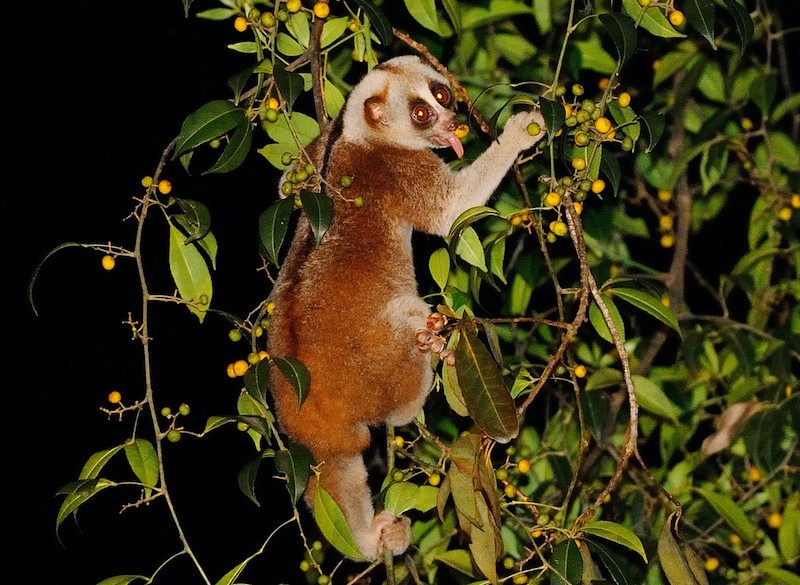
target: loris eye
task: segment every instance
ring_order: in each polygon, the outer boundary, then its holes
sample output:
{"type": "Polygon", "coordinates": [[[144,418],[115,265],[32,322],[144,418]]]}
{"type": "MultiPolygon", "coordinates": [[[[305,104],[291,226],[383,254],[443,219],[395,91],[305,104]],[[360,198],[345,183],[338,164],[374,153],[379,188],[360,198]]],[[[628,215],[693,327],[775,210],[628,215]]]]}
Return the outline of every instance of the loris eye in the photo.
{"type": "Polygon", "coordinates": [[[449,90],[443,86],[438,86],[433,89],[433,94],[435,98],[439,104],[446,105],[450,102],[451,98],[451,94],[449,90]]]}
{"type": "Polygon", "coordinates": [[[412,110],[412,117],[415,122],[419,123],[423,123],[429,120],[431,116],[431,110],[427,106],[423,105],[416,105],[412,110]]]}

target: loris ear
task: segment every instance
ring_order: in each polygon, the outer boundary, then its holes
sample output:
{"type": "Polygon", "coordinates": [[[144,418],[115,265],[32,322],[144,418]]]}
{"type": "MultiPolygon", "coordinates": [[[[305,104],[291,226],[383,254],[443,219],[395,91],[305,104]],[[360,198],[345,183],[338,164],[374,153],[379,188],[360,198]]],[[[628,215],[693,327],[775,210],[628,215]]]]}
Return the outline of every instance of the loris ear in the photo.
{"type": "Polygon", "coordinates": [[[374,127],[386,122],[384,121],[386,110],[386,105],[384,95],[373,95],[364,102],[364,114],[365,120],[369,126],[374,127]]]}

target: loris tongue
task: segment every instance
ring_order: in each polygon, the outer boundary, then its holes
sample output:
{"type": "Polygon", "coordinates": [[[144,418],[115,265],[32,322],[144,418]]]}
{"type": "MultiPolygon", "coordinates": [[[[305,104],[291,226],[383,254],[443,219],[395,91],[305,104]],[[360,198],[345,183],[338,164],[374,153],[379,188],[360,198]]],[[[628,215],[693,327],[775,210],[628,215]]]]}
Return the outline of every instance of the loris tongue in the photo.
{"type": "Polygon", "coordinates": [[[459,138],[455,134],[451,134],[445,138],[446,141],[456,154],[458,158],[462,158],[464,154],[464,148],[459,138]]]}

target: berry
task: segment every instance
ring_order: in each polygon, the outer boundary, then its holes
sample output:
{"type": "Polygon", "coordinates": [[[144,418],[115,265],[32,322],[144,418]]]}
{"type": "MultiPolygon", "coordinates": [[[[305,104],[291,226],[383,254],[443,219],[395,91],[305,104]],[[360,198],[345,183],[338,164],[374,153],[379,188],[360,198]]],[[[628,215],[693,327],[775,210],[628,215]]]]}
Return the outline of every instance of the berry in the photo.
{"type": "Polygon", "coordinates": [[[260,21],[263,26],[267,28],[273,27],[275,23],[275,16],[270,12],[265,12],[261,14],[260,21]]]}
{"type": "Polygon", "coordinates": [[[521,573],[522,574],[518,574],[513,577],[512,582],[516,585],[523,585],[528,583],[529,579],[528,575],[521,573]]]}
{"type": "Polygon", "coordinates": [[[109,393],[107,398],[109,403],[113,404],[117,404],[120,403],[121,399],[121,393],[118,391],[114,390],[109,393]]]}
{"type": "Polygon", "coordinates": [[[184,403],[182,403],[179,407],[179,411],[181,415],[186,416],[190,413],[190,408],[188,404],[184,403]]]}
{"type": "Polygon", "coordinates": [[[249,370],[249,365],[247,361],[241,359],[233,362],[233,370],[236,376],[242,376],[249,370]]]}
{"type": "Polygon", "coordinates": [[[316,17],[322,19],[326,18],[329,14],[330,10],[329,6],[327,2],[316,2],[313,7],[313,12],[316,17]]]}
{"type": "Polygon", "coordinates": [[[504,493],[506,497],[510,499],[515,497],[517,493],[517,491],[516,487],[512,484],[507,484],[504,488],[504,493]]]}
{"type": "Polygon", "coordinates": [[[577,215],[581,215],[583,207],[583,205],[579,202],[574,202],[573,206],[577,215]]]}
{"type": "Polygon", "coordinates": [[[604,134],[610,131],[612,127],[612,125],[609,119],[604,117],[599,117],[595,122],[594,126],[597,131],[604,134]]]}
{"type": "Polygon", "coordinates": [[[657,196],[658,200],[665,203],[669,202],[672,198],[672,194],[670,191],[661,189],[663,190],[658,190],[657,196]]]}
{"type": "Polygon", "coordinates": [[[361,196],[359,196],[354,199],[354,205],[358,208],[360,208],[364,206],[364,198],[361,196]]]}
{"type": "Polygon", "coordinates": [[[568,226],[562,221],[558,220],[550,223],[549,228],[552,233],[557,236],[562,236],[566,235],[568,231],[568,226]]]}
{"type": "Polygon", "coordinates": [[[735,547],[741,545],[742,541],[741,537],[737,534],[736,533],[732,533],[729,537],[729,541],[731,545],[735,547]]]}
{"type": "Polygon", "coordinates": [[[469,125],[465,124],[459,124],[457,128],[455,129],[454,134],[457,138],[461,139],[465,137],[469,132],[469,125]]]}
{"type": "Polygon", "coordinates": [[[583,157],[577,156],[572,159],[571,164],[574,169],[580,171],[586,169],[586,161],[583,157]]]}
{"type": "Polygon", "coordinates": [[[574,373],[577,378],[584,378],[587,374],[587,369],[585,365],[581,364],[578,364],[574,369],[574,373]]]}
{"type": "Polygon", "coordinates": [[[660,245],[664,248],[670,248],[674,246],[674,236],[671,234],[663,234],[660,239],[660,245]]]}
{"type": "Polygon", "coordinates": [[[172,189],[172,185],[171,185],[170,181],[166,180],[167,179],[162,179],[158,184],[158,189],[160,193],[165,195],[170,193],[172,189]]]}
{"type": "Polygon", "coordinates": [[[651,0],[638,0],[639,5],[643,7],[646,7],[650,5],[651,0]]]}
{"type": "Polygon", "coordinates": [[[176,429],[170,429],[167,433],[166,437],[168,441],[174,443],[178,442],[181,438],[181,432],[176,429]]]}
{"type": "Polygon", "coordinates": [[[711,572],[715,571],[719,567],[720,563],[718,558],[711,556],[706,559],[704,565],[706,571],[711,572]]]}
{"type": "Polygon", "coordinates": [[[441,477],[439,473],[435,472],[429,475],[428,479],[428,483],[432,486],[434,486],[434,487],[439,485],[441,481],[441,477]]]}
{"type": "Polygon", "coordinates": [[[237,428],[238,430],[243,432],[248,430],[249,426],[246,422],[242,421],[238,421],[237,424],[237,428]]]}
{"type": "Polygon", "coordinates": [[[590,139],[588,135],[584,132],[577,132],[574,137],[574,141],[577,146],[585,146],[589,143],[590,139]]]}
{"type": "Polygon", "coordinates": [[[242,16],[240,16],[235,19],[234,24],[234,28],[239,32],[244,32],[248,26],[248,22],[246,18],[242,16]]]}
{"type": "Polygon", "coordinates": [[[261,11],[260,10],[256,8],[251,8],[246,16],[252,21],[257,21],[259,20],[261,15],[261,11]]]}
{"type": "Polygon", "coordinates": [[[527,125],[526,129],[529,135],[532,136],[537,136],[541,131],[541,126],[536,122],[532,122],[527,125]]]}
{"type": "Polygon", "coordinates": [[[242,334],[240,330],[238,329],[231,329],[228,334],[229,339],[234,342],[239,342],[242,338],[242,334]]]}
{"type": "Polygon", "coordinates": [[[787,222],[791,219],[793,212],[792,208],[788,207],[782,207],[778,212],[778,218],[785,222],[787,222]]]}
{"type": "Polygon", "coordinates": [[[580,96],[584,94],[584,89],[582,85],[577,83],[572,85],[572,89],[571,87],[572,93],[576,96],[580,96]]]}
{"type": "Polygon", "coordinates": [[[767,524],[770,528],[777,529],[781,527],[783,523],[782,515],[778,512],[773,512],[768,515],[766,520],[767,524]]]}
{"type": "Polygon", "coordinates": [[[311,566],[309,562],[310,561],[304,560],[300,563],[299,567],[302,572],[304,572],[308,571],[311,567],[311,566]]]}
{"type": "Polygon", "coordinates": [[[626,136],[622,139],[621,146],[622,150],[628,152],[632,150],[633,148],[633,139],[628,136],[626,136]]]}
{"type": "Polygon", "coordinates": [[[350,186],[352,183],[352,178],[351,176],[343,175],[340,179],[340,185],[345,188],[350,186]]]}
{"type": "Polygon", "coordinates": [[[503,565],[505,569],[509,570],[513,568],[515,563],[513,557],[507,556],[503,559],[503,565]]]}
{"type": "Polygon", "coordinates": [[[403,436],[397,435],[394,439],[394,443],[397,448],[403,448],[405,444],[405,440],[403,436]]]}
{"type": "Polygon", "coordinates": [[[521,459],[517,462],[517,466],[519,473],[525,474],[529,472],[531,467],[531,462],[527,459],[521,459]]]}
{"type": "Polygon", "coordinates": [[[150,176],[144,176],[141,181],[141,185],[146,188],[149,188],[152,184],[154,179],[150,176]]]}
{"type": "Polygon", "coordinates": [[[279,116],[279,112],[277,110],[270,107],[266,111],[264,115],[265,119],[269,122],[275,122],[277,121],[279,116]]]}
{"type": "Polygon", "coordinates": [[[607,88],[610,81],[611,80],[607,77],[602,77],[598,82],[598,87],[601,91],[605,91],[607,88]]]}
{"type": "Polygon", "coordinates": [[[753,127],[753,123],[751,119],[746,117],[743,117],[740,121],[741,126],[743,130],[748,131],[752,129],[753,127]]]}
{"type": "Polygon", "coordinates": [[[171,416],[172,412],[170,407],[163,407],[160,412],[162,416],[167,417],[171,416]]]}
{"type": "Polygon", "coordinates": [[[501,481],[505,481],[508,477],[508,473],[507,469],[503,468],[502,468],[495,470],[495,475],[497,479],[501,481]]]}
{"type": "Polygon", "coordinates": [[[570,117],[573,113],[572,107],[568,104],[564,103],[566,104],[563,104],[565,111],[565,117],[570,117]]]}
{"type": "Polygon", "coordinates": [[[101,262],[103,268],[108,271],[112,270],[115,266],[115,258],[111,255],[104,255],[101,262]]]}
{"type": "Polygon", "coordinates": [[[669,19],[670,23],[674,26],[679,26],[683,24],[685,20],[685,15],[679,10],[673,10],[669,15],[669,19]]]}
{"type": "Polygon", "coordinates": [[[605,182],[601,179],[597,179],[592,182],[591,189],[591,191],[596,194],[598,194],[602,192],[605,188],[605,182]]]}
{"type": "Polygon", "coordinates": [[[664,215],[659,218],[659,227],[661,231],[668,232],[672,230],[674,224],[674,220],[673,216],[669,215],[664,215]]]}
{"type": "Polygon", "coordinates": [[[226,369],[226,373],[228,377],[233,379],[234,378],[238,376],[236,375],[234,365],[235,364],[231,363],[227,365],[226,369]]]}
{"type": "Polygon", "coordinates": [[[625,92],[624,92],[619,95],[618,99],[618,103],[622,108],[627,107],[629,106],[631,101],[631,97],[629,93],[625,92]]]}
{"type": "Polygon", "coordinates": [[[292,161],[292,157],[291,153],[287,152],[284,152],[281,158],[281,162],[284,166],[288,166],[292,161]]]}
{"type": "Polygon", "coordinates": [[[792,194],[791,198],[790,199],[790,205],[791,207],[796,209],[800,208],[800,194],[792,194]]]}
{"type": "Polygon", "coordinates": [[[553,191],[547,194],[545,198],[545,204],[550,207],[555,207],[561,204],[562,198],[559,194],[553,191]]]}
{"type": "Polygon", "coordinates": [[[287,0],[286,5],[286,10],[290,13],[296,13],[301,9],[302,5],[301,0],[287,0]]]}
{"type": "Polygon", "coordinates": [[[400,470],[396,470],[392,473],[392,477],[393,481],[398,482],[403,481],[404,477],[404,473],[400,470]]]}
{"type": "Polygon", "coordinates": [[[542,535],[542,531],[538,529],[531,531],[531,535],[533,538],[537,538],[541,536],[542,535]]]}
{"type": "Polygon", "coordinates": [[[326,575],[320,575],[317,579],[317,585],[329,585],[330,581],[330,577],[326,575]]]}

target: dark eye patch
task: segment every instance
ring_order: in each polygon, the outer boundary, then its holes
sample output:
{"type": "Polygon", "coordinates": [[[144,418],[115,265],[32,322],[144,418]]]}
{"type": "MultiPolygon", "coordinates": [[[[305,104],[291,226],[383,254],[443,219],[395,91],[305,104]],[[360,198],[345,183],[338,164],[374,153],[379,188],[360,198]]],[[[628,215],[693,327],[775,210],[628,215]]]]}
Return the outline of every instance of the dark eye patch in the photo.
{"type": "Polygon", "coordinates": [[[441,84],[433,83],[430,88],[432,94],[438,103],[445,107],[451,107],[453,100],[452,93],[449,88],[441,84]]]}

